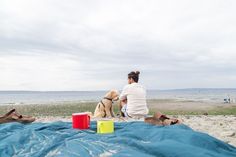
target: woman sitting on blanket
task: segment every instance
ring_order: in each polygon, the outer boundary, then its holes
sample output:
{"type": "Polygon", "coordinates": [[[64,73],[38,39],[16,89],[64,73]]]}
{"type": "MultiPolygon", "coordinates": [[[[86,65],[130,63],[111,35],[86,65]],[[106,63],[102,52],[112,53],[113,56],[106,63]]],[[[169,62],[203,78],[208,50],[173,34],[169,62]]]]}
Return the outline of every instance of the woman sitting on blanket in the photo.
{"type": "Polygon", "coordinates": [[[128,85],[126,85],[120,95],[120,102],[119,106],[121,113],[122,116],[124,117],[137,118],[135,117],[140,118],[144,117],[147,115],[149,111],[147,107],[146,98],[146,90],[142,85],[138,83],[139,79],[139,76],[140,72],[139,71],[133,72],[135,71],[128,73],[128,85]]]}
{"type": "Polygon", "coordinates": [[[156,112],[153,117],[147,117],[148,112],[149,112],[146,101],[146,90],[142,85],[138,83],[139,79],[139,75],[140,73],[139,71],[133,72],[135,71],[128,73],[128,85],[125,86],[122,91],[120,95],[120,102],[119,106],[121,114],[123,117],[134,118],[145,118],[145,122],[148,123],[156,125],[170,125],[177,124],[181,123],[181,121],[176,119],[170,118],[164,115],[159,112],[156,112]]]}
{"type": "Polygon", "coordinates": [[[3,116],[0,117],[0,124],[4,123],[13,122],[27,123],[31,123],[31,122],[35,121],[35,118],[31,117],[32,116],[27,116],[19,114],[15,109],[13,109],[7,113],[3,116]]]}

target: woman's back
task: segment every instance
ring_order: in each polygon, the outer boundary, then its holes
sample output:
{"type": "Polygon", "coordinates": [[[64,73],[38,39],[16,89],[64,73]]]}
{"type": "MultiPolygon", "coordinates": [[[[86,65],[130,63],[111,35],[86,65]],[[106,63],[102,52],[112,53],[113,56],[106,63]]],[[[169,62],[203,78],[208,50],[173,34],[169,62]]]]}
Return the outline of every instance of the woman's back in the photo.
{"type": "Polygon", "coordinates": [[[146,90],[143,86],[138,83],[133,83],[125,86],[121,94],[121,100],[123,96],[127,98],[127,112],[130,116],[135,115],[146,115],[148,114],[148,110],[146,100],[146,90]]]}

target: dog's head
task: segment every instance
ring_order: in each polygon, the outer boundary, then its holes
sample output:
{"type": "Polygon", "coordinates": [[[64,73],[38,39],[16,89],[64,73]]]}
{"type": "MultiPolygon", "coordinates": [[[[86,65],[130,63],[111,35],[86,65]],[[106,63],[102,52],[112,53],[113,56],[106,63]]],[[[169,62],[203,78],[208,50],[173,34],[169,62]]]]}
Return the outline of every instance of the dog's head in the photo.
{"type": "Polygon", "coordinates": [[[108,97],[110,98],[114,101],[118,101],[119,99],[119,92],[116,90],[111,90],[108,94],[107,98],[108,97]]]}

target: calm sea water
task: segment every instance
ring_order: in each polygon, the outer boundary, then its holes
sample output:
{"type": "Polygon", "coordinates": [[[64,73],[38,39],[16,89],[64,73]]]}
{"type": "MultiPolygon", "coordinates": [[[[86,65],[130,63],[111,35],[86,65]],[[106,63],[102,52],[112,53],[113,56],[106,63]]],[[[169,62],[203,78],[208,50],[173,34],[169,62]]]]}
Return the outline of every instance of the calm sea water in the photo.
{"type": "MultiPolygon", "coordinates": [[[[105,95],[106,91],[59,91],[55,92],[49,91],[51,92],[28,91],[0,91],[0,103],[1,105],[6,104],[26,104],[49,103],[59,102],[72,101],[97,101],[99,100],[105,95]]],[[[169,99],[190,100],[196,101],[217,102],[223,102],[223,99],[229,97],[233,100],[235,101],[236,95],[236,88],[234,89],[187,89],[165,90],[148,90],[147,93],[147,98],[150,99],[169,99]]]]}

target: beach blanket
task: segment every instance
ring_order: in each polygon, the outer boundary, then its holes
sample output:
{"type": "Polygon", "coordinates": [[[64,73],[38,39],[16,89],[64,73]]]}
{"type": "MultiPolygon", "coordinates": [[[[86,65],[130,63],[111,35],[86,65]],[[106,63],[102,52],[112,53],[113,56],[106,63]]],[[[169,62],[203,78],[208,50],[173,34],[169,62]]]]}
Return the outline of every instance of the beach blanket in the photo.
{"type": "Polygon", "coordinates": [[[186,125],[160,126],[154,126],[141,122],[127,122],[115,123],[115,132],[112,134],[96,134],[96,122],[92,121],[91,124],[91,129],[83,131],[72,129],[72,124],[68,122],[40,123],[34,123],[26,125],[16,123],[0,124],[0,156],[3,157],[13,156],[18,157],[48,157],[52,156],[63,157],[75,157],[79,156],[83,157],[92,156],[96,157],[99,156],[120,156],[124,157],[129,156],[147,157],[151,156],[164,157],[236,157],[236,148],[206,134],[194,131],[186,125]]]}

